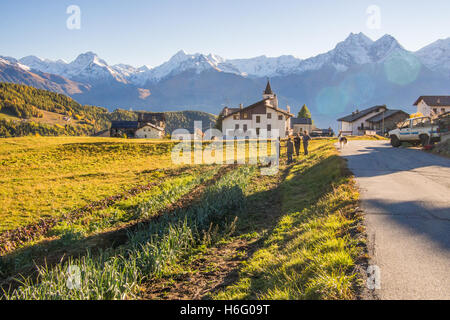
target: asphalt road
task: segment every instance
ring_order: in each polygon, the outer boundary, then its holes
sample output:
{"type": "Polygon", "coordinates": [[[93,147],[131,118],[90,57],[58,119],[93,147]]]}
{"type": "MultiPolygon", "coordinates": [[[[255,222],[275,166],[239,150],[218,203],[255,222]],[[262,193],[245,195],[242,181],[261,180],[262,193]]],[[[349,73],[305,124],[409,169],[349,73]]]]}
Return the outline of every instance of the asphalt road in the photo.
{"type": "Polygon", "coordinates": [[[380,267],[380,288],[374,291],[376,298],[385,299],[450,299],[450,160],[418,150],[393,148],[387,141],[350,141],[339,153],[348,160],[349,169],[354,173],[360,190],[361,208],[365,215],[368,237],[368,246],[371,259],[370,264],[380,267]]]}

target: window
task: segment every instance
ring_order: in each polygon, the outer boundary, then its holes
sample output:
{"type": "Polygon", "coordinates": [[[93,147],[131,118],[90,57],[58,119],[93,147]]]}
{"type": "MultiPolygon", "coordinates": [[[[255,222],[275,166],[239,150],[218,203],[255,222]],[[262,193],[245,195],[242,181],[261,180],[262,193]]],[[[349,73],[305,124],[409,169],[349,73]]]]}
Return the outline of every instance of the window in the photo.
{"type": "Polygon", "coordinates": [[[248,118],[248,114],[247,113],[243,113],[243,118],[246,119],[248,118]]]}
{"type": "Polygon", "coordinates": [[[272,118],[272,114],[271,113],[267,113],[267,119],[271,119],[272,118]]]}
{"type": "Polygon", "coordinates": [[[256,135],[259,135],[260,133],[260,128],[256,128],[256,135]]]}
{"type": "Polygon", "coordinates": [[[235,120],[239,120],[239,114],[237,114],[233,116],[234,121],[235,120]]]}
{"type": "Polygon", "coordinates": [[[267,127],[267,131],[270,132],[271,130],[272,129],[270,124],[268,124],[267,127]]]}
{"type": "Polygon", "coordinates": [[[261,119],[261,117],[260,116],[256,116],[256,123],[260,123],[261,119]]]}
{"type": "Polygon", "coordinates": [[[445,108],[441,108],[441,112],[444,113],[445,113],[445,108]]]}
{"type": "Polygon", "coordinates": [[[407,120],[403,122],[399,124],[398,123],[398,128],[403,129],[409,128],[410,126],[410,122],[411,121],[407,120]]]}
{"type": "Polygon", "coordinates": [[[438,113],[437,108],[433,108],[433,111],[436,115],[438,113]]]}
{"type": "Polygon", "coordinates": [[[248,129],[247,124],[244,124],[243,127],[244,132],[247,132],[248,129]]]}
{"type": "Polygon", "coordinates": [[[278,118],[278,120],[283,120],[283,115],[279,115],[278,118]]]}
{"type": "Polygon", "coordinates": [[[414,119],[412,122],[412,127],[417,128],[424,127],[430,124],[430,119],[428,118],[417,118],[419,119],[414,119]]]}
{"type": "Polygon", "coordinates": [[[239,124],[235,124],[235,130],[239,130],[239,124]]]}

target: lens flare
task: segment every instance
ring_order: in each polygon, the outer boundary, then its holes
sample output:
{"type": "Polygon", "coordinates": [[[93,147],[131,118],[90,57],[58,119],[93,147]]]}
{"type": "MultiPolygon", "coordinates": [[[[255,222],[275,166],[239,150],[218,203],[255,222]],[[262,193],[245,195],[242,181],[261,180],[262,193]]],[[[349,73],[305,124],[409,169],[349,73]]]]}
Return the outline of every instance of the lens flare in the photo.
{"type": "Polygon", "coordinates": [[[386,78],[391,82],[395,84],[402,85],[406,85],[411,83],[415,81],[420,73],[421,67],[421,63],[417,57],[410,53],[401,51],[397,51],[384,61],[384,70],[386,78]]]}
{"type": "Polygon", "coordinates": [[[335,86],[331,87],[326,87],[321,90],[316,97],[316,105],[319,113],[326,115],[330,115],[342,113],[346,109],[346,105],[347,105],[349,101],[349,97],[346,92],[339,87],[335,86]]]}
{"type": "Polygon", "coordinates": [[[340,89],[349,99],[355,105],[361,105],[365,104],[373,98],[374,96],[376,86],[372,78],[367,74],[361,71],[360,73],[348,76],[340,85],[340,89]]]}

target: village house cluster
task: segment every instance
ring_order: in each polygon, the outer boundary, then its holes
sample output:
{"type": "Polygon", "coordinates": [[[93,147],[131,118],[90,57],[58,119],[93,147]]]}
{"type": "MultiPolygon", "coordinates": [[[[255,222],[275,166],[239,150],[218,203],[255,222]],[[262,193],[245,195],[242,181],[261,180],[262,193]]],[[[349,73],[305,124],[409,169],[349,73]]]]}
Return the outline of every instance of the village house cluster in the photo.
{"type": "Polygon", "coordinates": [[[286,109],[280,108],[277,95],[273,92],[269,80],[263,93],[263,99],[249,106],[245,107],[241,104],[239,108],[233,108],[225,107],[220,113],[219,118],[224,136],[230,138],[255,138],[260,136],[285,138],[294,134],[301,134],[305,132],[311,133],[314,132],[318,135],[324,135],[328,136],[333,134],[332,129],[318,129],[314,127],[313,122],[311,118],[296,118],[291,112],[290,106],[286,106],[286,109]]]}
{"type": "MultiPolygon", "coordinates": [[[[280,108],[277,95],[273,92],[270,82],[268,81],[261,100],[245,107],[241,103],[238,108],[223,107],[218,119],[224,138],[239,138],[278,137],[282,139],[292,135],[302,134],[307,132],[312,136],[334,136],[333,129],[319,129],[315,127],[312,118],[296,118],[288,105],[284,109],[280,108]]],[[[390,109],[385,105],[379,105],[361,110],[357,109],[350,114],[338,119],[339,125],[339,134],[344,135],[384,135],[391,130],[395,129],[397,125],[410,117],[405,111],[397,109],[390,109]]],[[[139,112],[137,121],[113,121],[109,133],[111,137],[143,138],[160,139],[165,136],[166,121],[164,113],[139,112]]],[[[420,96],[413,105],[417,107],[417,114],[432,118],[450,112],[450,96],[420,96]]],[[[197,132],[193,134],[204,135],[197,132]]]]}
{"type": "MultiPolygon", "coordinates": [[[[356,110],[351,114],[338,119],[339,125],[339,132],[343,135],[371,135],[378,134],[383,135],[396,128],[398,124],[409,118],[409,114],[401,110],[396,110],[388,109],[386,105],[382,105],[378,106],[374,106],[363,110],[356,110]]],[[[413,105],[417,107],[417,114],[426,117],[434,118],[444,114],[450,111],[450,96],[420,96],[413,105]]]]}

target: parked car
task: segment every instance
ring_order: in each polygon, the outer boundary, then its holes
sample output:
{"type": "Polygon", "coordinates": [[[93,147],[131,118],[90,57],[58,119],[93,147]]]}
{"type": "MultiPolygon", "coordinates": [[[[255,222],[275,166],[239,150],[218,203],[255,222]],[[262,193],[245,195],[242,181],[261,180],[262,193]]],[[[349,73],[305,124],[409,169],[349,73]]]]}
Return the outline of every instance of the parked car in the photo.
{"type": "Polygon", "coordinates": [[[396,129],[389,131],[389,136],[391,140],[391,145],[394,147],[399,147],[402,142],[419,143],[423,146],[425,146],[431,143],[438,142],[440,139],[439,129],[439,125],[429,117],[418,117],[408,119],[400,123],[396,129]]]}

